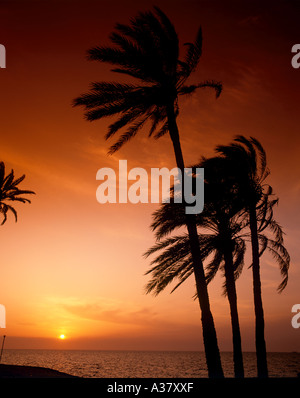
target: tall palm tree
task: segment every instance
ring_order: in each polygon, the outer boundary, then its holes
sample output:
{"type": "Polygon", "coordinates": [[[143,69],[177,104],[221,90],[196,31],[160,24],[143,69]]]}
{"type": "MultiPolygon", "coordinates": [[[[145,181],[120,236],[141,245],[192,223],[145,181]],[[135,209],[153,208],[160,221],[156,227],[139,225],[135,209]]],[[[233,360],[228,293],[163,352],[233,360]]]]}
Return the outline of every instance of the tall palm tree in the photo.
{"type": "MultiPolygon", "coordinates": [[[[179,60],[179,40],[174,27],[169,19],[159,8],[155,7],[154,12],[143,12],[131,20],[131,25],[117,24],[115,30],[109,37],[115,47],[96,47],[88,50],[88,59],[115,65],[113,71],[135,78],[138,82],[132,83],[100,82],[92,83],[90,91],[74,100],[74,106],[85,106],[87,120],[93,121],[105,117],[118,115],[117,120],[111,124],[105,137],[107,139],[123,130],[118,139],[110,148],[109,153],[113,153],[119,149],[139,132],[146,123],[150,122],[149,136],[157,138],[169,133],[173,146],[177,165],[184,177],[184,163],[177,123],[177,117],[179,113],[178,100],[179,95],[191,94],[198,88],[209,87],[215,89],[217,98],[220,94],[223,87],[219,82],[207,81],[197,84],[187,85],[186,80],[197,67],[202,51],[202,31],[199,29],[194,43],[186,43],[187,50],[184,59],[179,60]]],[[[224,377],[220,357],[213,317],[210,308],[210,304],[200,252],[195,219],[194,215],[186,215],[185,222],[188,232],[201,313],[203,337],[209,377],[224,377]]]]}
{"type": "Polygon", "coordinates": [[[9,211],[12,212],[15,218],[15,221],[17,221],[17,212],[14,207],[9,203],[14,202],[30,203],[30,200],[19,195],[35,194],[34,192],[29,190],[19,190],[18,185],[25,179],[25,175],[15,179],[14,172],[13,170],[5,176],[5,164],[2,162],[0,162],[0,212],[3,217],[1,224],[2,226],[7,220],[7,214],[9,211]]]}
{"type": "MultiPolygon", "coordinates": [[[[264,182],[269,174],[267,166],[266,154],[260,142],[251,136],[249,140],[243,136],[237,136],[234,141],[229,145],[217,147],[217,151],[226,161],[224,167],[230,175],[234,175],[235,183],[235,188],[239,191],[239,195],[244,201],[244,206],[249,218],[249,222],[251,234],[252,254],[252,263],[253,285],[255,316],[255,326],[257,365],[258,377],[268,377],[268,372],[266,346],[264,331],[265,327],[261,288],[260,263],[259,231],[269,226],[276,231],[276,227],[273,223],[272,216],[267,217],[267,211],[260,212],[261,218],[258,223],[258,211],[268,207],[268,199],[272,192],[272,188],[264,182]]],[[[287,282],[287,277],[279,288],[280,292],[285,286],[287,282]]],[[[286,268],[283,264],[282,272],[287,272],[289,261],[286,268]]]]}

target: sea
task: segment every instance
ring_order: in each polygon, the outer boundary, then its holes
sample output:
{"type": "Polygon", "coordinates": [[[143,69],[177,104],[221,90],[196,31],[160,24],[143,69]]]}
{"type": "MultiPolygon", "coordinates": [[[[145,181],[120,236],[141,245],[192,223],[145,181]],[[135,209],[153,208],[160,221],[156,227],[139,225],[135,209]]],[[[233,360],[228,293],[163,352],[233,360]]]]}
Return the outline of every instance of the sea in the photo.
{"type": "MultiPolygon", "coordinates": [[[[81,350],[52,350],[30,349],[5,349],[0,363],[7,364],[47,367],[76,376],[87,378],[196,378],[207,377],[207,371],[204,352],[190,351],[103,351],[81,350]]],[[[300,353],[296,352],[287,353],[269,352],[268,357],[269,377],[297,377],[300,371],[300,353]]],[[[245,377],[256,377],[256,354],[252,352],[244,352],[244,359],[245,377]]],[[[221,356],[225,377],[234,377],[232,352],[222,352],[221,356]]]]}

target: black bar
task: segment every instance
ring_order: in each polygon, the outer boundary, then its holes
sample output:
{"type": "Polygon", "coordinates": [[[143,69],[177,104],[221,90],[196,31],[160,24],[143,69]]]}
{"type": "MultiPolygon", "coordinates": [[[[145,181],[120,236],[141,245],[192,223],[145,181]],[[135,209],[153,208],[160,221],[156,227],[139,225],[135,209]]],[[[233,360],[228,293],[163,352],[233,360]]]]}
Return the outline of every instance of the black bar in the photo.
{"type": "Polygon", "coordinates": [[[241,379],[227,378],[223,379],[189,378],[172,379],[168,378],[125,378],[59,378],[55,379],[31,378],[0,378],[0,385],[1,391],[6,391],[10,395],[22,392],[23,396],[28,390],[28,393],[39,392],[39,396],[45,396],[52,393],[59,397],[64,396],[63,391],[67,391],[69,396],[73,393],[77,395],[82,394],[87,397],[92,396],[96,397],[111,396],[116,393],[123,394],[127,397],[137,397],[152,396],[166,394],[179,394],[187,396],[192,396],[205,397],[209,395],[213,397],[220,393],[243,393],[243,396],[252,393],[258,394],[259,391],[268,391],[268,395],[274,392],[284,392],[299,391],[300,385],[300,377],[297,378],[271,378],[265,379],[249,378],[241,379]]]}

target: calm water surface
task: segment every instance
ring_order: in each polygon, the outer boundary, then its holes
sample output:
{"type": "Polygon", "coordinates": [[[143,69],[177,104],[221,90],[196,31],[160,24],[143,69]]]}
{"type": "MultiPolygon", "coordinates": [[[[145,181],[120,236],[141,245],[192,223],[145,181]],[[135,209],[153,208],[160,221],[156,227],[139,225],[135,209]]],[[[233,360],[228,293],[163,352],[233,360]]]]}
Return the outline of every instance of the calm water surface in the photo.
{"type": "MultiPolygon", "coordinates": [[[[8,364],[38,366],[47,367],[81,377],[98,378],[142,378],[153,377],[180,378],[207,377],[205,358],[203,352],[197,352],[123,351],[45,350],[16,350],[8,349],[3,352],[2,363],[8,364]]],[[[268,360],[270,377],[297,377],[297,373],[300,372],[300,353],[268,353],[268,360]]],[[[244,353],[245,377],[256,377],[256,358],[255,353],[244,353]]],[[[226,377],[233,377],[232,353],[228,352],[222,354],[222,361],[224,372],[226,377]]]]}

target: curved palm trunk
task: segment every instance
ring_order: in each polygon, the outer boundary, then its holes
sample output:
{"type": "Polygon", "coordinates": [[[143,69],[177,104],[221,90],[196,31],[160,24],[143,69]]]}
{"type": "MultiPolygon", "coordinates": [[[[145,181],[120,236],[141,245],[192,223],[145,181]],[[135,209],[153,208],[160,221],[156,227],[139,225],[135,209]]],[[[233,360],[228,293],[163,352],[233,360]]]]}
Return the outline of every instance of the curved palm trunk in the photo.
{"type": "MultiPolygon", "coordinates": [[[[209,377],[222,378],[224,377],[221,361],[216,332],[213,317],[211,312],[207,287],[203,265],[201,258],[195,215],[186,215],[186,224],[189,236],[190,245],[197,291],[201,312],[201,317],[204,343],[208,373],[209,377]]],[[[184,164],[179,137],[179,133],[174,112],[174,105],[167,107],[168,125],[169,131],[175,154],[177,166],[182,171],[182,178],[184,178],[184,164]]]]}
{"type": "Polygon", "coordinates": [[[225,274],[227,295],[230,307],[231,321],[232,328],[233,348],[234,374],[236,378],[244,378],[244,371],[242,350],[240,329],[237,305],[237,298],[235,280],[234,276],[233,263],[232,253],[230,249],[224,251],[225,270],[225,274]]]}
{"type": "Polygon", "coordinates": [[[254,304],[255,309],[255,313],[256,331],[255,329],[256,345],[257,367],[258,377],[264,378],[268,377],[267,356],[266,351],[266,346],[264,334],[264,316],[262,300],[261,287],[260,272],[259,249],[258,235],[257,231],[256,208],[253,206],[251,206],[249,211],[250,219],[251,240],[252,246],[252,262],[253,282],[254,304]]]}

